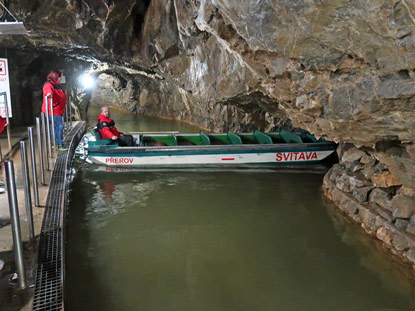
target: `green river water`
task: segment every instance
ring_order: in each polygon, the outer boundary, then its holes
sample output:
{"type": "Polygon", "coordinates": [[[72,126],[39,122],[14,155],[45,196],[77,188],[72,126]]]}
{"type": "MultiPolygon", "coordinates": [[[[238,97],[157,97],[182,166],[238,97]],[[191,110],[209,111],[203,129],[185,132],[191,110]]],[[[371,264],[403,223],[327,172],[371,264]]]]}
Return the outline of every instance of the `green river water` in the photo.
{"type": "MultiPolygon", "coordinates": [[[[379,242],[368,236],[322,197],[321,188],[323,174],[266,170],[230,171],[220,170],[132,171],[124,170],[114,171],[96,167],[79,159],[75,161],[75,175],[71,186],[67,232],[66,257],[66,306],[68,311],[97,310],[187,311],[194,310],[218,311],[223,310],[333,311],[337,310],[358,311],[415,310],[415,278],[411,270],[383,249],[379,242]]],[[[111,111],[119,129],[127,131],[164,130],[178,130],[182,132],[196,132],[196,128],[184,124],[111,111]]],[[[94,107],[89,114],[94,117],[98,111],[94,107]]]]}

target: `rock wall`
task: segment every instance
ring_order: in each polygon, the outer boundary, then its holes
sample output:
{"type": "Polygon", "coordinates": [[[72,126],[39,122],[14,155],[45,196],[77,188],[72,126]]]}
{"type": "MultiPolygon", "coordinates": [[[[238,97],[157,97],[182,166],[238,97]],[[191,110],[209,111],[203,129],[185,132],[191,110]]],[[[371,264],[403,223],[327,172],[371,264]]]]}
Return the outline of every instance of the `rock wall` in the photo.
{"type": "Polygon", "coordinates": [[[284,124],[278,116],[273,116],[256,106],[256,100],[272,105],[272,101],[261,93],[251,94],[251,96],[243,96],[233,99],[235,104],[224,103],[211,101],[204,103],[181,87],[157,74],[128,70],[118,67],[95,72],[96,80],[96,85],[91,94],[91,104],[99,106],[108,105],[117,106],[126,110],[162,118],[173,119],[194,124],[208,131],[225,131],[232,129],[239,131],[249,131],[260,128],[265,129],[271,124],[276,124],[278,120],[286,126],[290,126],[290,122],[286,120],[284,124]]]}
{"type": "Polygon", "coordinates": [[[0,44],[4,46],[53,51],[90,62],[98,81],[96,90],[79,102],[84,109],[89,98],[95,103],[119,105],[128,110],[193,123],[211,131],[263,129],[268,130],[282,123],[309,130],[314,135],[339,142],[340,163],[326,175],[325,187],[327,196],[387,244],[407,259],[412,258],[412,242],[393,242],[399,232],[412,239],[415,179],[415,70],[415,2],[407,0],[338,0],[332,1],[256,0],[119,0],[50,0],[40,1],[14,0],[11,8],[25,23],[31,34],[27,36],[0,37],[0,44]],[[104,69],[100,68],[102,61],[111,64],[104,69]]]}
{"type": "MultiPolygon", "coordinates": [[[[27,36],[1,36],[0,45],[57,51],[89,61],[107,61],[117,65],[158,74],[187,93],[202,114],[197,119],[207,117],[206,108],[217,103],[242,110],[259,111],[268,116],[263,129],[270,129],[280,120],[290,120],[295,125],[332,140],[370,146],[381,140],[414,141],[413,110],[415,57],[413,52],[415,42],[413,33],[415,2],[402,0],[338,0],[327,3],[315,0],[304,1],[176,0],[117,1],[105,0],[38,1],[14,0],[10,8],[32,33],[27,36]]],[[[211,128],[220,131],[223,127],[221,120],[211,128]]],[[[180,118],[176,115],[165,115],[169,118],[180,118]]]]}
{"type": "Polygon", "coordinates": [[[145,35],[140,40],[140,45],[146,49],[153,46],[152,54],[142,52],[146,62],[174,80],[204,103],[212,101],[230,103],[239,97],[259,92],[274,102],[270,105],[256,100],[256,106],[272,115],[282,112],[297,126],[307,129],[319,136],[324,136],[332,140],[371,146],[375,142],[382,140],[414,140],[414,121],[412,100],[415,90],[412,69],[414,65],[413,46],[414,38],[412,34],[414,4],[403,1],[382,1],[342,0],[326,3],[319,1],[238,1],[234,0],[170,1],[177,11],[173,18],[167,19],[159,1],[153,0],[149,7],[147,16],[152,22],[145,22],[145,35]],[[164,40],[163,27],[166,23],[178,29],[177,41],[164,40]],[[170,42],[166,46],[157,42],[170,42]]]}

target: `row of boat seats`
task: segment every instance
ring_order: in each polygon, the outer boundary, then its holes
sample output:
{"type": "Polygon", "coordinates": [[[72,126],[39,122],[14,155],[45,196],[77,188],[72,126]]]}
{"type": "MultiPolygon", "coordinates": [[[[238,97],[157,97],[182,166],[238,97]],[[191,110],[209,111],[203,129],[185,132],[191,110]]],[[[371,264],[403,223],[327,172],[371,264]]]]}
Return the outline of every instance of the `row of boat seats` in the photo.
{"type": "MultiPolygon", "coordinates": [[[[240,136],[236,134],[231,131],[228,131],[227,135],[228,139],[231,144],[242,144],[242,140],[240,136]]],[[[204,145],[210,145],[211,143],[210,139],[208,135],[202,131],[201,130],[200,135],[201,143],[204,145]]]]}
{"type": "MultiPolygon", "coordinates": [[[[286,143],[303,143],[303,139],[304,140],[308,142],[316,142],[316,141],[315,137],[310,134],[306,133],[303,137],[294,133],[285,130],[281,130],[279,133],[280,138],[286,143]]],[[[272,144],[274,143],[271,137],[268,135],[260,131],[256,130],[254,133],[254,137],[258,144],[272,144]]]]}
{"type": "MultiPolygon", "coordinates": [[[[242,141],[240,137],[236,134],[230,131],[227,134],[229,141],[233,144],[242,144],[242,141]]],[[[211,141],[209,137],[205,132],[201,131],[200,132],[200,141],[202,145],[211,145],[211,141]]],[[[177,144],[177,140],[176,138],[176,142],[177,144]]],[[[173,133],[172,135],[174,136],[173,133]]]]}
{"type": "MultiPolygon", "coordinates": [[[[279,133],[281,139],[286,143],[303,143],[303,140],[310,142],[316,142],[315,137],[307,133],[302,135],[304,139],[300,136],[294,133],[288,131],[282,130],[279,133]]],[[[255,141],[259,144],[273,144],[274,142],[270,136],[260,131],[256,130],[253,134],[255,141]]],[[[243,144],[241,137],[237,134],[231,131],[228,131],[227,134],[228,141],[232,144],[243,144]]],[[[98,129],[94,127],[93,132],[95,139],[100,141],[100,144],[108,145],[114,142],[110,139],[102,139],[98,129]]],[[[208,135],[202,131],[200,131],[200,140],[202,145],[211,145],[211,141],[208,135]]],[[[166,145],[178,145],[177,137],[171,133],[169,141],[166,145]]],[[[138,136],[137,142],[136,140],[137,145],[142,145],[143,141],[138,136]]]]}
{"type": "MultiPolygon", "coordinates": [[[[283,130],[280,131],[280,136],[284,142],[289,143],[302,143],[303,141],[299,135],[283,130]]],[[[258,144],[273,144],[274,142],[270,136],[260,131],[256,130],[253,134],[254,138],[258,144]]],[[[235,145],[239,144],[243,144],[241,137],[237,134],[231,131],[227,131],[227,137],[230,143],[235,145]]],[[[202,131],[200,131],[200,139],[202,145],[211,145],[210,139],[208,135],[202,131]]],[[[171,134],[174,145],[177,145],[177,139],[175,135],[171,134]]],[[[311,135],[306,139],[314,142],[317,140],[311,135]]]]}
{"type": "MultiPolygon", "coordinates": [[[[298,135],[289,131],[281,130],[279,133],[281,139],[286,143],[303,143],[303,139],[298,135]]],[[[272,144],[274,143],[271,137],[268,135],[260,131],[256,130],[254,133],[254,137],[257,143],[262,144],[272,144]]],[[[315,139],[311,134],[310,136],[310,141],[312,137],[315,140],[315,139]]]]}
{"type": "MultiPolygon", "coordinates": [[[[241,144],[243,143],[241,137],[233,132],[232,131],[228,131],[227,136],[228,139],[231,144],[241,144]]],[[[204,145],[210,145],[211,143],[210,139],[208,135],[202,131],[201,130],[200,135],[201,143],[204,145]]]]}
{"type": "Polygon", "coordinates": [[[109,145],[114,144],[114,141],[111,139],[102,139],[101,134],[99,132],[98,128],[95,127],[93,130],[93,134],[97,142],[98,140],[100,145],[109,145]]]}

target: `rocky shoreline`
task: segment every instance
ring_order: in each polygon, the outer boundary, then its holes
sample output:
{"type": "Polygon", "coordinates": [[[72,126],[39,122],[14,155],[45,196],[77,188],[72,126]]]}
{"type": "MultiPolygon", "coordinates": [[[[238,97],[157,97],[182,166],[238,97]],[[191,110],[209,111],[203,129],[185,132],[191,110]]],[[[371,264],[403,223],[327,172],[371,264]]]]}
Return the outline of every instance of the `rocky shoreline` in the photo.
{"type": "Polygon", "coordinates": [[[373,150],[365,147],[357,148],[349,144],[341,144],[338,149],[340,163],[333,166],[326,174],[323,181],[323,192],[337,207],[355,221],[360,224],[365,231],[383,242],[384,246],[393,253],[412,265],[415,270],[415,197],[414,190],[400,180],[402,175],[395,176],[388,167],[379,160],[383,152],[378,149],[373,150]]]}

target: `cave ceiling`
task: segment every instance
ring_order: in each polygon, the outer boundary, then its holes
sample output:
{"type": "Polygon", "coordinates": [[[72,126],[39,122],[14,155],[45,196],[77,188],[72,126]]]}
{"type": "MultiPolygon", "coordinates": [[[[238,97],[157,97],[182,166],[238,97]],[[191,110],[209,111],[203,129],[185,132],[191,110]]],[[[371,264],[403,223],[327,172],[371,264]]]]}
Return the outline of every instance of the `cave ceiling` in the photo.
{"type": "Polygon", "coordinates": [[[221,113],[221,119],[212,129],[221,129],[239,126],[236,118],[247,119],[245,124],[259,122],[262,129],[270,129],[282,118],[317,135],[337,141],[353,142],[359,145],[370,145],[383,140],[414,141],[415,52],[415,2],[399,0],[274,1],[270,0],[117,0],[9,0],[9,7],[19,20],[23,21],[30,35],[0,36],[0,46],[26,50],[45,51],[96,63],[104,62],[131,75],[144,74],[139,82],[131,82],[131,90],[137,103],[132,109],[144,109],[151,100],[164,100],[170,105],[174,99],[181,101],[183,106],[154,107],[154,112],[159,111],[169,117],[207,125],[215,121],[215,113],[221,113]],[[163,98],[152,96],[152,92],[164,93],[163,98]]]}

